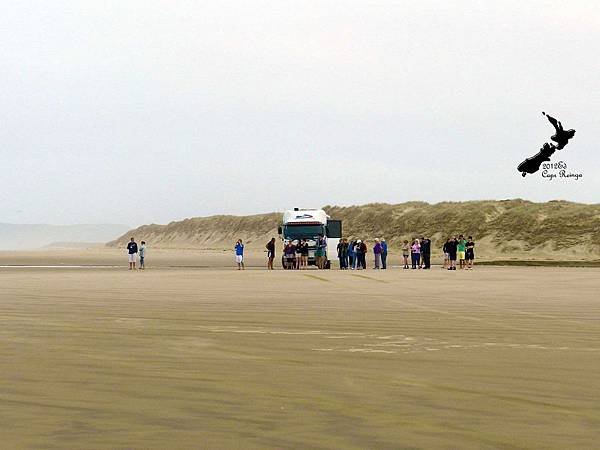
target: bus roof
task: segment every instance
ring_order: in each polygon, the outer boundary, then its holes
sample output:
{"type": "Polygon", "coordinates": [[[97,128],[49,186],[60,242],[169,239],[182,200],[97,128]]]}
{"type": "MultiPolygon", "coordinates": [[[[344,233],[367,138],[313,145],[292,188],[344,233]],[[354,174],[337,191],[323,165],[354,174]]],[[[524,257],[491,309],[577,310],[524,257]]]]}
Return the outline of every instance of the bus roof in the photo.
{"type": "Polygon", "coordinates": [[[283,224],[318,224],[316,223],[326,225],[329,217],[322,209],[299,209],[297,210],[288,210],[283,213],[283,224]]]}

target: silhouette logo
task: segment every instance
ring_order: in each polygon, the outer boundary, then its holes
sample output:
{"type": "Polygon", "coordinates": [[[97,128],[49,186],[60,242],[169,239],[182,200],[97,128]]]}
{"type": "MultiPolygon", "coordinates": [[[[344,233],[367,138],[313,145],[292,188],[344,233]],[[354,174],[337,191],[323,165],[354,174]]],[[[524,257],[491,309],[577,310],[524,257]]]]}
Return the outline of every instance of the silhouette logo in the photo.
{"type": "Polygon", "coordinates": [[[526,159],[518,165],[517,169],[522,175],[524,177],[528,174],[536,173],[544,162],[549,162],[556,150],[562,150],[568,143],[570,139],[574,137],[575,133],[575,129],[564,130],[562,123],[544,112],[541,113],[546,117],[556,130],[555,134],[551,136],[551,140],[555,143],[544,143],[542,147],[538,153],[532,157],[526,159]]]}

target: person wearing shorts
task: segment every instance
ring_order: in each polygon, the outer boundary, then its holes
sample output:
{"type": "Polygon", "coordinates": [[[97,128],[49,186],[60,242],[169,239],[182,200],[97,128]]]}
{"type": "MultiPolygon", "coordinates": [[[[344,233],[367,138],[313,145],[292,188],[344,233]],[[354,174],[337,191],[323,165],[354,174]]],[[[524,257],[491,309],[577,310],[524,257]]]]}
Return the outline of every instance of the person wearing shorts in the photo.
{"type": "Polygon", "coordinates": [[[273,270],[274,268],[275,250],[276,244],[275,246],[276,241],[277,240],[273,237],[266,245],[268,260],[268,270],[273,270]]]}
{"type": "Polygon", "coordinates": [[[410,248],[409,241],[405,239],[402,248],[402,253],[404,262],[404,266],[403,269],[409,269],[409,264],[408,262],[410,254],[410,248]]]}
{"type": "Polygon", "coordinates": [[[135,270],[136,259],[138,251],[138,247],[136,241],[135,243],[134,237],[131,237],[130,241],[127,245],[128,255],[129,266],[129,270],[135,270]]]}
{"type": "Polygon", "coordinates": [[[304,267],[306,269],[308,265],[309,244],[308,243],[304,238],[300,243],[300,268],[304,267]]]}
{"type": "Polygon", "coordinates": [[[325,257],[327,245],[326,241],[323,235],[320,235],[317,239],[315,255],[316,260],[316,264],[319,269],[324,269],[325,263],[325,257]]]}
{"type": "Polygon", "coordinates": [[[468,271],[473,269],[474,255],[474,248],[475,244],[473,240],[472,241],[472,236],[469,236],[466,245],[466,259],[467,267],[468,271]]]}
{"type": "Polygon", "coordinates": [[[302,254],[302,240],[298,241],[293,241],[295,248],[296,253],[295,262],[295,269],[299,270],[301,268],[302,254]]]}
{"type": "Polygon", "coordinates": [[[289,270],[294,269],[295,267],[296,251],[295,247],[291,241],[288,241],[284,247],[283,251],[284,255],[285,268],[289,270]]]}
{"type": "Polygon", "coordinates": [[[243,239],[238,239],[238,240],[235,245],[235,258],[238,268],[238,270],[245,270],[244,261],[244,246],[242,240],[243,239]]]}
{"type": "Polygon", "coordinates": [[[459,261],[459,265],[460,269],[464,269],[466,266],[465,261],[466,245],[467,241],[464,239],[463,235],[459,235],[459,238],[457,244],[457,256],[459,261]]]}
{"type": "Polygon", "coordinates": [[[443,247],[444,261],[442,269],[447,269],[449,266],[450,268],[450,262],[448,250],[448,243],[449,243],[451,239],[449,237],[444,244],[443,247]]]}

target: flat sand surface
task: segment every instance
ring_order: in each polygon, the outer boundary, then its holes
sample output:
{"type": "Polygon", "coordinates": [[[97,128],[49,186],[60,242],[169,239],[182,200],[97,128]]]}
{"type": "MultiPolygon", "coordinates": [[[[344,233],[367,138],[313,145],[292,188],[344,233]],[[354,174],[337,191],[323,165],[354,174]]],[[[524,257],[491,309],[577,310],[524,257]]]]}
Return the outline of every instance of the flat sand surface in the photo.
{"type": "Polygon", "coordinates": [[[0,268],[0,422],[3,448],[65,449],[102,448],[316,449],[479,448],[600,448],[600,270],[592,269],[518,268],[482,268],[467,272],[429,271],[286,271],[174,268],[158,268],[134,272],[119,268],[54,269],[0,268]]]}

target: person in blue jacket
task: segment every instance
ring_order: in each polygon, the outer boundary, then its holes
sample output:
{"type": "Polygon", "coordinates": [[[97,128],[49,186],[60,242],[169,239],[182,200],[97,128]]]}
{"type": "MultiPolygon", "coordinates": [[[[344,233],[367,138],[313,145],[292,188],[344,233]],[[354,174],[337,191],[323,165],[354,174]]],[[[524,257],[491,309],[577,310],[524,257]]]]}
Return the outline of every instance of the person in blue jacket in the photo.
{"type": "Polygon", "coordinates": [[[348,265],[353,271],[355,268],[355,261],[356,251],[355,253],[356,242],[353,240],[349,242],[348,249],[348,265]]]}
{"type": "Polygon", "coordinates": [[[381,245],[382,251],[381,255],[382,269],[386,269],[387,265],[386,263],[388,251],[388,248],[387,243],[383,237],[381,240],[381,245]]]}
{"type": "Polygon", "coordinates": [[[244,261],[244,246],[242,240],[243,239],[238,239],[238,240],[235,245],[235,254],[236,262],[238,266],[238,270],[245,270],[244,261]]]}

